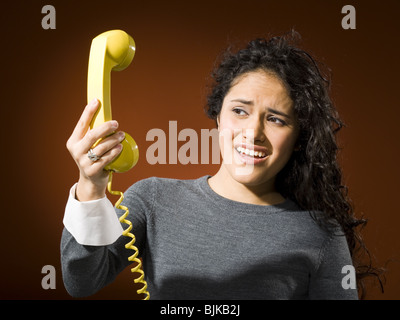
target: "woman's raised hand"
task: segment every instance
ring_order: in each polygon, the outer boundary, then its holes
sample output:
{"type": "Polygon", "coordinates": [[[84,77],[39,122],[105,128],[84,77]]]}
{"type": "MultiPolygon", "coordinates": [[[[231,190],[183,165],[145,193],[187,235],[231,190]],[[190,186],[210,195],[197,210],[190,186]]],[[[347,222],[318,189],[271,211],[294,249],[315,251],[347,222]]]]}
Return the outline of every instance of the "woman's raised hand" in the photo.
{"type": "Polygon", "coordinates": [[[124,139],[124,132],[116,132],[118,124],[115,120],[108,121],[92,129],[88,128],[92,119],[100,105],[99,101],[95,99],[88,104],[85,108],[72,134],[67,141],[66,146],[79,169],[79,179],[76,191],[76,198],[81,201],[86,201],[98,199],[104,197],[108,179],[108,172],[103,168],[110,163],[118,156],[122,149],[121,141],[124,139]],[[98,160],[91,160],[88,155],[88,152],[97,141],[103,138],[92,150],[92,154],[98,156],[98,160]]]}

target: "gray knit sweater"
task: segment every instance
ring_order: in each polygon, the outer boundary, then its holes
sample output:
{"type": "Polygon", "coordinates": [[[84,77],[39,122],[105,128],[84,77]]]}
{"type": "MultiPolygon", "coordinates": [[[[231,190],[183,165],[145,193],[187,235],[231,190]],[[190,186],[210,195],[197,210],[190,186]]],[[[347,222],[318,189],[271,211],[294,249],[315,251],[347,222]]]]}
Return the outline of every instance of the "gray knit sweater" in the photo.
{"type": "MultiPolygon", "coordinates": [[[[137,182],[126,191],[123,204],[129,208],[133,229],[143,262],[148,288],[152,299],[357,299],[357,290],[342,285],[343,278],[342,267],[352,264],[345,236],[331,234],[319,227],[307,211],[302,211],[290,199],[279,205],[267,206],[246,204],[221,197],[210,188],[207,181],[208,175],[195,180],[180,180],[161,178],[150,178],[137,182]]],[[[68,231],[64,229],[61,242],[61,255],[64,284],[71,296],[87,296],[93,294],[112,281],[130,263],[127,259],[133,252],[124,248],[128,238],[122,236],[113,244],[106,246],[92,246],[80,245],[68,231]]]]}

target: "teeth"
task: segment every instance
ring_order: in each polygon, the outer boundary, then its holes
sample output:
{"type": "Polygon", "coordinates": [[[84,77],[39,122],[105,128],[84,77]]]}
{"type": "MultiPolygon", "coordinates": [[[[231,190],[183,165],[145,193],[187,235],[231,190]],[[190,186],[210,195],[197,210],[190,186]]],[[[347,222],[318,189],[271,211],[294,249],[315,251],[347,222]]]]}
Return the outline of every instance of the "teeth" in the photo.
{"type": "Polygon", "coordinates": [[[265,153],[260,151],[256,151],[248,149],[242,147],[238,147],[236,150],[240,153],[248,155],[255,157],[263,158],[267,155],[265,153]]]}

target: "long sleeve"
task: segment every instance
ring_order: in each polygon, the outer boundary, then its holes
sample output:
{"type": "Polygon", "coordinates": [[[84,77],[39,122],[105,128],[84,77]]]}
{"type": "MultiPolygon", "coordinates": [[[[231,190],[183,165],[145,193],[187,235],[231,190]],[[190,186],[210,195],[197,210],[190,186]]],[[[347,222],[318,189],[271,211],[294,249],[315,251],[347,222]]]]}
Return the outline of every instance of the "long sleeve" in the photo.
{"type": "Polygon", "coordinates": [[[108,246],[89,246],[79,244],[76,240],[66,228],[64,228],[61,241],[61,261],[64,286],[70,295],[76,297],[83,297],[92,295],[108,284],[112,282],[115,278],[128,264],[128,253],[124,246],[127,240],[121,237],[114,243],[108,246]]]}
{"type": "MultiPolygon", "coordinates": [[[[112,207],[107,199],[102,199],[98,201],[88,203],[76,201],[73,195],[75,190],[71,189],[71,193],[65,210],[64,223],[65,227],[62,234],[60,249],[63,280],[66,289],[71,296],[80,297],[92,295],[114,280],[117,275],[130,263],[127,258],[135,252],[126,249],[125,244],[131,239],[121,235],[124,225],[121,225],[118,218],[123,212],[112,207]]],[[[136,198],[136,192],[126,192],[123,204],[128,206],[130,211],[128,218],[133,224],[132,231],[136,238],[135,244],[142,255],[145,241],[145,221],[142,216],[146,210],[136,198]]]]}
{"type": "Polygon", "coordinates": [[[353,274],[343,271],[348,269],[352,270],[352,262],[346,239],[344,235],[333,235],[327,239],[320,253],[320,262],[317,270],[311,277],[310,282],[309,295],[310,299],[323,300],[349,300],[358,299],[358,295],[356,286],[343,285],[347,278],[352,277],[352,282],[355,284],[355,274],[353,274]]]}
{"type": "Polygon", "coordinates": [[[80,244],[85,245],[101,246],[110,244],[114,242],[119,238],[123,231],[113,206],[109,200],[105,197],[101,199],[91,201],[81,202],[75,199],[76,183],[70,190],[69,196],[65,210],[63,222],[66,228],[80,244]]]}

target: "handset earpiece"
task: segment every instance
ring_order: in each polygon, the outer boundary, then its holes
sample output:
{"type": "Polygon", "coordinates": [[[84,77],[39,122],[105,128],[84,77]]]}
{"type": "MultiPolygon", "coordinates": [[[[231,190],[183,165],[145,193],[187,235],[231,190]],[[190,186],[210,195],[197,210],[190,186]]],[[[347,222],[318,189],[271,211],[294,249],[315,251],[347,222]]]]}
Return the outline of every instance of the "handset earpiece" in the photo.
{"type": "MultiPolygon", "coordinates": [[[[120,71],[128,67],[132,61],[135,54],[135,42],[127,33],[121,30],[112,30],[103,33],[94,38],[92,41],[90,52],[88,72],[87,97],[88,103],[96,98],[100,101],[100,106],[93,119],[90,125],[91,129],[104,122],[112,120],[111,105],[111,101],[110,97],[111,93],[111,70],[120,71]]],[[[137,144],[129,134],[125,133],[125,139],[122,141],[123,149],[118,157],[111,163],[104,168],[107,170],[118,172],[124,172],[132,168],[138,162],[139,154],[137,144]]]]}

